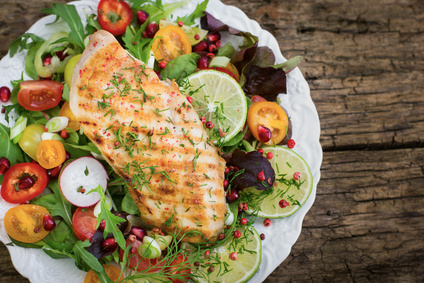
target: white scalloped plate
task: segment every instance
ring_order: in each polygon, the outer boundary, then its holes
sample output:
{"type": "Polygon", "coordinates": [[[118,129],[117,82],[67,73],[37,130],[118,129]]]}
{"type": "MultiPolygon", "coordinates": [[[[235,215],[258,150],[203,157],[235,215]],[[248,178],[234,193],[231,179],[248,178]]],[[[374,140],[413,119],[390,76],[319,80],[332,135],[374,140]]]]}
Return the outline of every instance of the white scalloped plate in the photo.
{"type": "MultiPolygon", "coordinates": [[[[282,103],[289,114],[293,127],[292,138],[297,142],[294,150],[298,153],[308,162],[314,179],[312,192],[306,203],[292,216],[282,219],[274,219],[270,227],[265,228],[260,219],[254,224],[257,231],[266,235],[266,240],[263,241],[262,260],[259,271],[249,282],[261,282],[288,257],[292,247],[300,235],[303,219],[315,200],[317,184],[320,178],[320,168],[322,161],[322,149],[319,142],[320,128],[318,114],[310,96],[310,91],[307,83],[299,69],[296,68],[287,75],[287,95],[280,95],[282,103]]],[[[23,248],[16,246],[7,246],[16,270],[33,282],[82,282],[86,273],[76,268],[72,259],[54,260],[40,250],[23,248]]],[[[207,11],[230,26],[243,31],[248,31],[259,37],[259,46],[268,46],[274,51],[276,58],[276,63],[287,61],[282,55],[277,41],[270,33],[262,29],[256,21],[251,20],[238,8],[225,5],[218,0],[210,0],[207,11]]],[[[20,53],[11,58],[7,55],[0,62],[0,86],[11,86],[10,81],[19,79],[24,68],[24,60],[26,53],[20,53]]],[[[60,22],[50,25],[45,25],[54,21],[55,16],[47,16],[36,22],[28,31],[36,34],[46,39],[55,31],[68,29],[66,23],[60,22]]],[[[0,198],[0,240],[5,244],[10,243],[10,239],[3,226],[5,212],[12,206],[0,198]]],[[[96,10],[98,1],[90,0],[72,2],[76,7],[85,22],[84,9],[89,13],[96,10]]],[[[195,0],[182,10],[177,11],[173,14],[181,15],[192,12],[200,0],[195,0]]],[[[4,115],[0,115],[0,123],[7,124],[4,119],[4,115]]],[[[31,78],[23,76],[26,80],[31,78]]]]}

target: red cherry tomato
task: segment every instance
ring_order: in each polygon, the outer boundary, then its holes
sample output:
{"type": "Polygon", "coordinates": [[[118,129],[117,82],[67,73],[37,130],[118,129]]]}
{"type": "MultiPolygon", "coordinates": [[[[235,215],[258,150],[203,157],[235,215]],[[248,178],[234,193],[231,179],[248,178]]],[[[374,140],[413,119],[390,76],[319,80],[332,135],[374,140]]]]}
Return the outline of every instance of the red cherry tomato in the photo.
{"type": "Polygon", "coordinates": [[[184,255],[178,255],[171,263],[169,269],[168,267],[169,272],[173,274],[178,276],[179,277],[173,279],[169,278],[173,283],[184,283],[188,282],[190,278],[191,270],[188,264],[182,264],[187,261],[188,257],[184,255]]]}
{"type": "Polygon", "coordinates": [[[127,3],[123,1],[113,0],[101,0],[98,6],[97,13],[98,11],[98,20],[101,27],[105,30],[115,35],[120,35],[124,33],[127,27],[131,22],[133,15],[131,8],[127,3]]]}
{"type": "MultiPolygon", "coordinates": [[[[132,247],[130,251],[128,256],[129,260],[129,265],[127,266],[131,269],[137,267],[137,271],[143,271],[149,268],[149,272],[155,272],[159,270],[161,269],[159,268],[151,268],[152,266],[156,266],[156,265],[160,266],[164,265],[164,261],[160,262],[162,260],[160,257],[153,259],[143,258],[138,252],[138,247],[143,244],[142,241],[138,240],[139,239],[134,239],[134,241],[127,239],[126,242],[126,246],[132,245],[132,247]]],[[[124,252],[121,248],[119,252],[121,261],[122,261],[124,252]]]]}
{"type": "Polygon", "coordinates": [[[93,208],[82,208],[78,207],[73,215],[72,223],[72,227],[75,234],[80,241],[85,241],[87,238],[90,242],[92,238],[97,229],[96,230],[97,222],[97,217],[93,213],[93,208]]]}
{"type": "Polygon", "coordinates": [[[11,167],[4,176],[1,188],[1,195],[4,200],[8,202],[17,204],[25,202],[39,195],[46,187],[49,181],[47,171],[38,164],[30,163],[20,163],[11,167]]]}
{"type": "Polygon", "coordinates": [[[57,81],[45,80],[36,80],[32,81],[25,81],[20,84],[20,89],[18,95],[18,103],[26,109],[33,111],[40,111],[52,108],[57,105],[58,105],[62,97],[63,84],[57,81]]]}

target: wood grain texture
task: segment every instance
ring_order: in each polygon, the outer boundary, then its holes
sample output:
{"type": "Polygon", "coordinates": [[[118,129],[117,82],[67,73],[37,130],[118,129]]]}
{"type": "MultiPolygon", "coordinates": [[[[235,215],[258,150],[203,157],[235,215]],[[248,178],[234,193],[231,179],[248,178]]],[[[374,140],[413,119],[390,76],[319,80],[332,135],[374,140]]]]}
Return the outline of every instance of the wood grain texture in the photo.
{"type": "MultiPolygon", "coordinates": [[[[239,7],[251,18],[257,21],[277,38],[283,55],[288,58],[298,55],[305,56],[300,67],[311,88],[311,94],[317,108],[321,123],[321,141],[324,151],[321,180],[318,186],[315,204],[306,216],[301,234],[290,255],[269,277],[266,282],[421,282],[424,277],[424,153],[424,2],[419,0],[379,0],[375,1],[357,0],[301,0],[297,1],[277,0],[223,0],[224,3],[239,7]]],[[[0,55],[5,56],[10,41],[28,29],[31,24],[42,15],[39,10],[50,5],[53,1],[0,0],[0,55]]],[[[28,282],[14,270],[5,247],[0,246],[0,282],[28,282]]]]}

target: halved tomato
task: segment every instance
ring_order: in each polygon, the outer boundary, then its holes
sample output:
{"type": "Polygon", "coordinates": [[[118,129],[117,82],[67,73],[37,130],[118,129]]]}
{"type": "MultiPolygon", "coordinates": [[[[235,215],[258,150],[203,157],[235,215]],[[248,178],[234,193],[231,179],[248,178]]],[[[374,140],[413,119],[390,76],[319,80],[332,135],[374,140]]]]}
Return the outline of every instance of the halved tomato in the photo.
{"type": "Polygon", "coordinates": [[[4,176],[1,188],[1,195],[4,200],[10,203],[15,203],[17,204],[25,202],[39,195],[46,187],[49,181],[47,171],[39,165],[34,163],[18,163],[11,167],[4,176]]]}
{"type": "MultiPolygon", "coordinates": [[[[122,275],[121,274],[121,270],[117,267],[113,265],[109,264],[105,265],[103,265],[103,266],[108,277],[114,282],[119,281],[119,282],[124,280],[124,276],[122,275]]],[[[92,270],[89,270],[84,279],[84,283],[99,283],[101,282],[96,273],[92,270]]]]}
{"type": "Polygon", "coordinates": [[[84,241],[88,239],[90,242],[92,238],[97,229],[97,217],[93,213],[93,207],[89,208],[82,208],[78,207],[73,215],[72,223],[72,227],[75,234],[79,240],[84,241]]]}
{"type": "Polygon", "coordinates": [[[66,157],[66,153],[65,149],[63,145],[60,141],[56,140],[44,140],[39,143],[37,147],[36,155],[38,163],[45,169],[51,169],[60,165],[65,161],[66,157]]]}
{"type": "Polygon", "coordinates": [[[28,204],[24,204],[12,208],[7,211],[5,215],[4,222],[4,226],[6,231],[10,237],[18,241],[28,243],[34,243],[44,238],[49,232],[44,229],[43,216],[50,213],[42,206],[28,204]]]}
{"type": "Polygon", "coordinates": [[[168,25],[163,28],[159,29],[155,36],[154,41],[152,45],[152,51],[154,54],[155,59],[159,62],[163,61],[167,63],[179,56],[191,53],[192,49],[191,43],[189,38],[185,32],[178,26],[168,25]]]}
{"type": "Polygon", "coordinates": [[[25,81],[20,84],[20,89],[18,93],[18,103],[26,109],[33,111],[41,111],[49,109],[59,104],[62,97],[63,88],[63,84],[57,81],[45,80],[36,80],[32,81],[25,81]]]}
{"type": "Polygon", "coordinates": [[[131,8],[126,2],[117,0],[100,0],[97,11],[98,15],[98,20],[101,27],[105,30],[115,35],[120,35],[124,33],[127,27],[131,22],[133,15],[131,8]]]}

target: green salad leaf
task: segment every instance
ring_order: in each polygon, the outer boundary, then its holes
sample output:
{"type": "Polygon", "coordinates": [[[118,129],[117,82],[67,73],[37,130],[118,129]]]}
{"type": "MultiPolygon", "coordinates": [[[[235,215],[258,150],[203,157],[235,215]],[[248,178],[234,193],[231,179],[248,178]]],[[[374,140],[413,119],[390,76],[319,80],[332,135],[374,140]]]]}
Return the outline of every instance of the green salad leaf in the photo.
{"type": "Polygon", "coordinates": [[[44,39],[32,33],[26,33],[24,34],[13,41],[12,42],[9,47],[10,53],[10,57],[13,57],[16,53],[21,51],[24,50],[29,49],[36,45],[36,44],[44,42],[44,39]],[[28,41],[31,40],[30,42],[28,41]]]}

